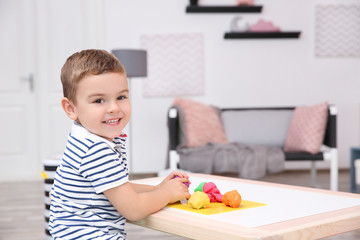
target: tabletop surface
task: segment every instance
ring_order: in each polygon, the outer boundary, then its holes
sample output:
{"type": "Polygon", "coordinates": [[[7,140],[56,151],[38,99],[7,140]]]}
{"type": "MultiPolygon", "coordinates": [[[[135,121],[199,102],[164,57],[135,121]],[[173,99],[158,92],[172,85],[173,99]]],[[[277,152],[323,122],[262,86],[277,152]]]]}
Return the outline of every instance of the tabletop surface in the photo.
{"type": "MultiPolygon", "coordinates": [[[[278,239],[314,239],[354,230],[360,229],[360,195],[348,193],[270,183],[241,179],[199,174],[189,174],[192,185],[188,188],[191,194],[201,182],[214,182],[222,194],[235,189],[241,194],[244,204],[234,211],[229,211],[209,215],[199,212],[168,207],[140,221],[134,222],[135,224],[167,232],[194,239],[265,239],[269,238],[278,239]],[[255,207],[246,208],[247,201],[258,203],[255,207]]],[[[163,178],[152,178],[135,181],[152,185],[158,184],[163,178]]]]}

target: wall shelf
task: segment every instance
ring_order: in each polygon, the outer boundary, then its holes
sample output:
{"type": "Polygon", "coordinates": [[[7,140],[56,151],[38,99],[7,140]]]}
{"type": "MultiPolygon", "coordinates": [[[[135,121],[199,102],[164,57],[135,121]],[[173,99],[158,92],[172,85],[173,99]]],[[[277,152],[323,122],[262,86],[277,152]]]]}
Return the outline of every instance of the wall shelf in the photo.
{"type": "Polygon", "coordinates": [[[260,13],[262,10],[262,6],[253,6],[255,5],[249,6],[245,5],[235,6],[191,6],[191,5],[186,7],[186,13],[260,13]]]}
{"type": "Polygon", "coordinates": [[[256,39],[283,38],[299,38],[301,32],[299,31],[287,31],[285,32],[226,32],[224,36],[224,39],[252,39],[256,38],[256,39]]]}

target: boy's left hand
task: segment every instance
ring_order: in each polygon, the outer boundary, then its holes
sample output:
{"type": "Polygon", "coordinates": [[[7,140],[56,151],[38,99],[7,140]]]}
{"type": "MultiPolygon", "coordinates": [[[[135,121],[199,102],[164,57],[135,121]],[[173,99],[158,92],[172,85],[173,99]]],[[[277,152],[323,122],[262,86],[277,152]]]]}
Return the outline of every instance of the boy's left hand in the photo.
{"type": "Polygon", "coordinates": [[[177,176],[177,177],[182,178],[186,178],[187,180],[188,181],[183,181],[188,183],[191,184],[190,180],[189,182],[189,177],[186,173],[179,171],[174,171],[172,172],[159,184],[160,186],[167,182],[167,181],[171,180],[177,176]]]}

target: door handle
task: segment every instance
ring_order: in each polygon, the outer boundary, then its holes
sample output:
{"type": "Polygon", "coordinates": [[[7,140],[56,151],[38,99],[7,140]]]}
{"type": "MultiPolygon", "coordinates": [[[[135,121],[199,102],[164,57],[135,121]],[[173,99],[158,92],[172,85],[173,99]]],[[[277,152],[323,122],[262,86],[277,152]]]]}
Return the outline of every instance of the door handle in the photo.
{"type": "Polygon", "coordinates": [[[21,80],[24,81],[29,82],[29,87],[31,92],[35,91],[34,90],[34,76],[31,72],[27,77],[21,77],[21,80]]]}

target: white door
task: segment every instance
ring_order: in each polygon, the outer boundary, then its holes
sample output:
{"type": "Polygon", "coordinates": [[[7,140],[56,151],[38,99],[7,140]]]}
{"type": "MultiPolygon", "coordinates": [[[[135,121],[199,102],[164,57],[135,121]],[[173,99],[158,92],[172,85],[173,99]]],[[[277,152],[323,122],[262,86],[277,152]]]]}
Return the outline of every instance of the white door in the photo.
{"type": "Polygon", "coordinates": [[[64,0],[58,1],[36,0],[37,43],[38,45],[37,51],[39,90],[38,98],[39,100],[39,113],[38,120],[40,127],[40,140],[39,145],[40,159],[49,158],[56,158],[63,153],[67,138],[72,122],[65,114],[60,104],[61,99],[63,95],[60,77],[61,68],[69,56],[75,52],[90,48],[104,48],[103,44],[105,36],[103,32],[103,1],[95,0],[64,0]]]}
{"type": "Polygon", "coordinates": [[[0,0],[0,138],[0,181],[39,180],[42,167],[42,159],[60,155],[63,151],[71,123],[61,109],[60,102],[62,95],[62,90],[60,82],[60,70],[67,57],[72,53],[88,48],[104,48],[103,17],[103,1],[93,0],[65,0],[59,1],[37,0],[0,0]]]}
{"type": "Polygon", "coordinates": [[[37,88],[34,80],[36,77],[35,70],[34,11],[32,1],[22,0],[0,0],[0,99],[0,130],[1,134],[0,141],[0,181],[19,180],[30,179],[39,174],[40,165],[37,153],[37,144],[38,140],[36,116],[37,109],[35,103],[37,88]]]}

